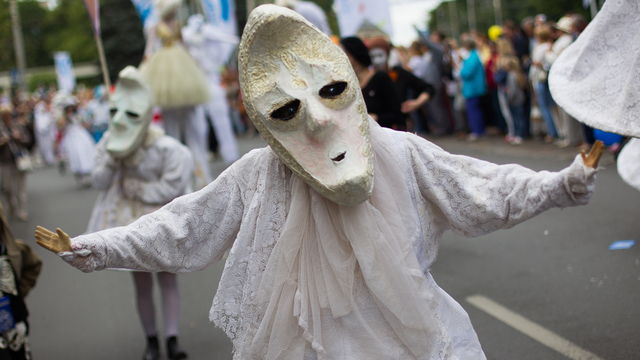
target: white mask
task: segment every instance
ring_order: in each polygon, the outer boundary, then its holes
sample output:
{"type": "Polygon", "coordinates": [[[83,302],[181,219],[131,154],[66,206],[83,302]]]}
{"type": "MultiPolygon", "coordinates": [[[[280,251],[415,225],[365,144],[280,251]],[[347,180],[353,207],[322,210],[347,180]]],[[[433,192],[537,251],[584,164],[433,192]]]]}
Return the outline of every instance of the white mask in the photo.
{"type": "Polygon", "coordinates": [[[240,45],[239,60],[240,81],[245,108],[257,128],[279,158],[302,179],[323,196],[341,205],[350,206],[357,205],[370,197],[373,186],[373,164],[367,113],[357,78],[345,54],[325,35],[298,14],[288,9],[272,5],[262,5],[251,13],[240,45]]]}
{"type": "Polygon", "coordinates": [[[137,150],[143,142],[152,118],[153,102],[153,94],[146,81],[135,67],[128,66],[119,73],[119,80],[114,92],[110,97],[110,110],[109,133],[106,145],[107,152],[115,158],[125,158],[137,150]]]}

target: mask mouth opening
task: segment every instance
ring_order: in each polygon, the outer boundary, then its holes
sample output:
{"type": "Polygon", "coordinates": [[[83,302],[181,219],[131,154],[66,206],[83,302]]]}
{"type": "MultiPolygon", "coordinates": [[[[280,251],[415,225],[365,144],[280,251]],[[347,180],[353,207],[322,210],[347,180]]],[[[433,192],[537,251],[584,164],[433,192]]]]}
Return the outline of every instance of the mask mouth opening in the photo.
{"type": "Polygon", "coordinates": [[[338,162],[342,161],[345,157],[346,151],[337,155],[336,157],[330,159],[333,160],[331,161],[338,162]]]}

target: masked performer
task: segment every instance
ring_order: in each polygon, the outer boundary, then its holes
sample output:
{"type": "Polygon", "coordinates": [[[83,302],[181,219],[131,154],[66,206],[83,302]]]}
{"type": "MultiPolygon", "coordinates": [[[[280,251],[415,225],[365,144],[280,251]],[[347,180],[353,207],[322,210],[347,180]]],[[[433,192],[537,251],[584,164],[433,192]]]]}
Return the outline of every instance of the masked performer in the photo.
{"type": "Polygon", "coordinates": [[[517,165],[497,165],[472,158],[450,154],[416,135],[382,128],[368,116],[357,78],[345,54],[332,41],[295,12],[281,7],[263,4],[251,13],[239,50],[240,79],[247,112],[270,146],[243,156],[203,190],[180,198],[128,226],[71,238],[59,229],[57,234],[40,227],[36,233],[38,243],[59,254],[66,261],[85,272],[113,268],[182,272],[201,270],[229,253],[209,318],[226,332],[234,344],[234,359],[485,359],[466,311],[436,284],[428,269],[434,261],[442,234],[447,229],[469,236],[479,236],[498,229],[509,228],[550,208],[587,204],[594,187],[595,167],[602,149],[580,156],[562,172],[536,172],[517,165]]]}
{"type": "Polygon", "coordinates": [[[193,153],[195,163],[194,176],[195,186],[198,190],[212,181],[207,155],[207,126],[205,117],[195,115],[195,106],[209,102],[208,84],[206,76],[191,56],[185,49],[182,42],[180,21],[177,17],[182,0],[156,0],[155,5],[161,21],[150,29],[145,52],[145,60],[142,64],[140,70],[149,83],[153,91],[156,105],[162,108],[163,124],[167,134],[181,141],[189,147],[193,153]]]}
{"type": "MultiPolygon", "coordinates": [[[[141,216],[153,212],[177,197],[190,192],[189,182],[194,165],[191,152],[177,140],[165,135],[161,128],[150,126],[153,106],[153,95],[148,85],[136,68],[126,67],[119,75],[119,81],[110,101],[111,118],[108,131],[96,147],[96,164],[92,173],[94,187],[103,190],[96,203],[88,227],[88,233],[130,224],[141,216]]],[[[168,359],[179,359],[187,357],[177,344],[179,309],[179,297],[176,275],[168,272],[157,272],[157,278],[161,288],[168,359]]],[[[159,349],[152,289],[153,283],[152,272],[133,272],[139,315],[148,341],[143,359],[159,359],[159,349]]]]}
{"type": "Polygon", "coordinates": [[[632,137],[619,154],[617,161],[618,171],[623,180],[636,189],[640,191],[640,131],[640,54],[637,50],[637,40],[640,36],[640,3],[633,0],[623,0],[614,2],[606,2],[599,13],[581,34],[575,42],[565,49],[554,63],[549,74],[549,85],[554,99],[565,111],[578,120],[596,129],[632,137]]]}
{"type": "MultiPolygon", "coordinates": [[[[196,116],[203,117],[208,116],[215,131],[215,136],[220,148],[220,153],[225,163],[229,165],[239,158],[238,145],[232,127],[229,105],[226,98],[226,93],[221,84],[220,72],[239,40],[236,36],[223,34],[210,24],[205,22],[203,16],[198,13],[189,17],[188,26],[181,31],[191,54],[207,75],[211,99],[207,104],[196,107],[196,116]]],[[[206,131],[202,135],[206,137],[206,131]]]]}

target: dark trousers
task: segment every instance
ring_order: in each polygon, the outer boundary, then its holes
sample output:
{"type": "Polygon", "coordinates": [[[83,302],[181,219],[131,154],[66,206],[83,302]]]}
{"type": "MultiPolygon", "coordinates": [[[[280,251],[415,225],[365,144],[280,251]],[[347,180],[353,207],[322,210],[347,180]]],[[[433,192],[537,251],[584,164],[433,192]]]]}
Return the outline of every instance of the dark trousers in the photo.
{"type": "Polygon", "coordinates": [[[471,132],[477,135],[483,135],[485,130],[484,119],[481,104],[481,97],[470,98],[465,100],[466,107],[466,111],[468,124],[471,132]]]}

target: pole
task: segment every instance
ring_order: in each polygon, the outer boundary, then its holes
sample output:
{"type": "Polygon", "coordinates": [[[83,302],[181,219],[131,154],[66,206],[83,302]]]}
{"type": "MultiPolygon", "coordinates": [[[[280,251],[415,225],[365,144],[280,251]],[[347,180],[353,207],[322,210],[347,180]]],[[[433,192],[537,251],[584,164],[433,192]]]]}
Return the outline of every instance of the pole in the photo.
{"type": "Polygon", "coordinates": [[[469,30],[475,30],[477,29],[476,22],[476,18],[474,0],[467,0],[467,11],[469,27],[469,30]]]}
{"type": "Polygon", "coordinates": [[[502,25],[502,16],[501,1],[499,0],[493,0],[494,14],[495,20],[495,24],[498,25],[502,25]]]}
{"type": "Polygon", "coordinates": [[[255,0],[246,0],[246,7],[247,19],[252,10],[254,9],[255,5],[255,0]]]}
{"type": "Polygon", "coordinates": [[[460,34],[459,29],[458,18],[457,7],[455,2],[453,1],[449,1],[449,10],[451,29],[451,35],[454,39],[458,39],[460,34]]]}
{"type": "Polygon", "coordinates": [[[17,2],[16,0],[10,0],[10,11],[11,15],[13,32],[14,48],[16,59],[17,66],[19,74],[19,87],[24,91],[26,91],[26,64],[22,31],[20,17],[17,2]]]}
{"type": "Polygon", "coordinates": [[[106,59],[102,42],[100,34],[94,33],[95,39],[97,45],[103,78],[104,83],[107,90],[107,94],[110,94],[111,86],[108,69],[106,65],[106,59]]]}

